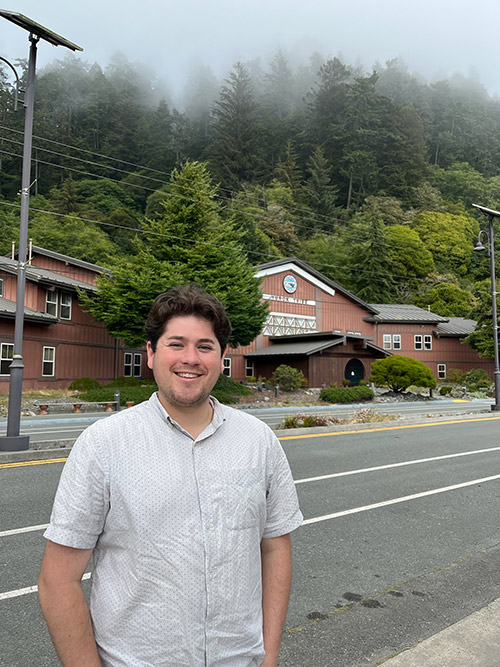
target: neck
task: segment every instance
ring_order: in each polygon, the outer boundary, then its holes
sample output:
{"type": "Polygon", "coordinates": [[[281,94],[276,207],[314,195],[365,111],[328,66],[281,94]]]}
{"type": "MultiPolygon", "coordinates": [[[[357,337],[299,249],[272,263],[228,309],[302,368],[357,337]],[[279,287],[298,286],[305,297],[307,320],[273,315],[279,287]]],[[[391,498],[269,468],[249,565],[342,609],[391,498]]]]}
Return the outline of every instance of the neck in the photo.
{"type": "Polygon", "coordinates": [[[159,393],[159,399],[162,405],[168,413],[170,417],[174,420],[195,439],[210,423],[213,418],[213,408],[208,398],[202,405],[188,407],[173,405],[169,402],[159,393]]]}

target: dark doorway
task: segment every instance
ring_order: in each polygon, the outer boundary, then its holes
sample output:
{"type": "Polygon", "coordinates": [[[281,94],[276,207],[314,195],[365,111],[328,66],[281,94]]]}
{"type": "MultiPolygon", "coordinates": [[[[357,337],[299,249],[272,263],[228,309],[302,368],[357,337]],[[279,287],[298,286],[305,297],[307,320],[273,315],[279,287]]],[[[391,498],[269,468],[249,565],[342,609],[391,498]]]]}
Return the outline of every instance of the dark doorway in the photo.
{"type": "Polygon", "coordinates": [[[344,376],[346,380],[349,380],[349,385],[354,386],[359,385],[359,382],[364,378],[365,372],[364,367],[362,363],[359,359],[350,359],[346,366],[344,376]]]}

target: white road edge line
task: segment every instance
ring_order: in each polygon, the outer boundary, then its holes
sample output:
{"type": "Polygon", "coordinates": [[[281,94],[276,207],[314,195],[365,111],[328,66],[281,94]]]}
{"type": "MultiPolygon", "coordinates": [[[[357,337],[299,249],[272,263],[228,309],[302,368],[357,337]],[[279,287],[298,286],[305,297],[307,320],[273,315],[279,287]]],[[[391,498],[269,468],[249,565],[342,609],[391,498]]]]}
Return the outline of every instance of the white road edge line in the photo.
{"type": "MultiPolygon", "coordinates": [[[[32,586],[2,593],[0,593],[0,600],[10,599],[37,592],[39,587],[36,585],[32,586]]],[[[92,573],[85,573],[82,578],[82,581],[90,578],[92,573]]]]}
{"type": "MultiPolygon", "coordinates": [[[[401,462],[379,466],[341,472],[295,480],[295,484],[299,484],[358,474],[418,464],[460,457],[497,451],[500,451],[500,447],[492,447],[483,449],[446,455],[401,462]]],[[[42,524],[42,525],[23,527],[23,528],[0,531],[0,538],[39,530],[45,530],[49,524],[42,524]]]]}
{"type": "Polygon", "coordinates": [[[42,524],[40,525],[29,526],[21,528],[8,530],[0,532],[0,538],[2,537],[30,532],[41,530],[45,530],[49,524],[42,524]]]}
{"type": "Polygon", "coordinates": [[[330,514],[303,520],[302,526],[341,517],[378,508],[384,507],[408,501],[438,494],[479,484],[500,479],[500,474],[492,476],[478,479],[432,490],[409,495],[369,505],[359,507],[330,514]]]}
{"type": "Polygon", "coordinates": [[[358,474],[412,465],[466,456],[497,451],[500,451],[500,446],[478,450],[420,459],[401,462],[366,468],[312,477],[295,480],[295,484],[299,484],[358,474]]]}

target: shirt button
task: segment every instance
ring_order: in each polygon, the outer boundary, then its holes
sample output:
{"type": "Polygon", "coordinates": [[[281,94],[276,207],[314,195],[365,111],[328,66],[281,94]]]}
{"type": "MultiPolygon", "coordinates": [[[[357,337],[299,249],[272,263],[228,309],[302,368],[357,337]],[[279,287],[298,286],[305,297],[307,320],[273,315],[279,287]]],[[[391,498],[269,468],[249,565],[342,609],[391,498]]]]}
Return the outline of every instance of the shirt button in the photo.
{"type": "Polygon", "coordinates": [[[204,486],[205,484],[204,480],[200,480],[199,483],[200,486],[204,486]]]}

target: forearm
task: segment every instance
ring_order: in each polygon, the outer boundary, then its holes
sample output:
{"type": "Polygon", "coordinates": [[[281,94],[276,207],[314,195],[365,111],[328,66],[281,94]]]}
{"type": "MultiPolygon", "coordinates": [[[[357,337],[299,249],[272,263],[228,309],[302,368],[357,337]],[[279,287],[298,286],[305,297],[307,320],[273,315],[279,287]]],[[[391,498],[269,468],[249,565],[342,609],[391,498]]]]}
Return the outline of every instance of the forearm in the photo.
{"type": "Polygon", "coordinates": [[[39,594],[42,610],[53,642],[63,667],[101,667],[101,663],[98,653],[88,606],[80,582],[74,582],[52,587],[40,580],[39,585],[39,594]]]}
{"type": "Polygon", "coordinates": [[[292,560],[288,534],[281,540],[279,548],[262,551],[262,572],[263,594],[262,602],[263,614],[263,628],[264,646],[266,653],[266,657],[263,663],[263,667],[273,667],[277,665],[281,636],[286,616],[290,591],[292,568],[292,560]]]}

